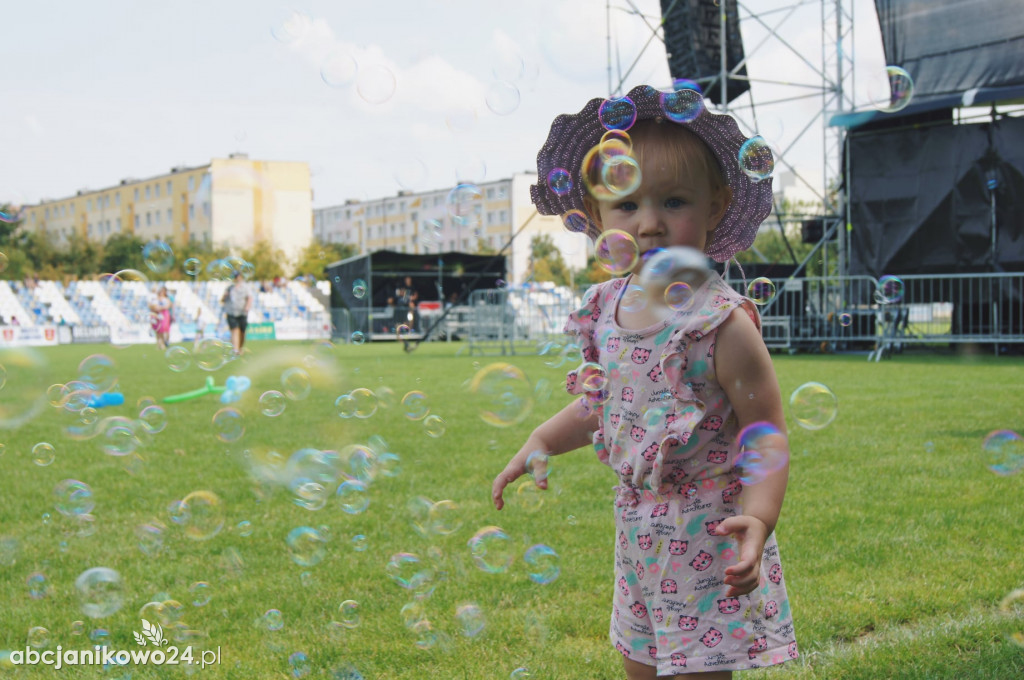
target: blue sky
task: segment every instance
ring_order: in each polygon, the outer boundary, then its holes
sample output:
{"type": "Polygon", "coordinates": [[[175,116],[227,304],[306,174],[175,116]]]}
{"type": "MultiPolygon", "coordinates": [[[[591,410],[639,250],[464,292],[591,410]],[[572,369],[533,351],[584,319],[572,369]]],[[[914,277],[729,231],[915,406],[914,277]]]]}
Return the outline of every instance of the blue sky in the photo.
{"type": "MultiPolygon", "coordinates": [[[[5,157],[0,172],[0,201],[30,203],[166,172],[174,165],[197,166],[237,150],[254,159],[308,161],[313,173],[314,207],[392,194],[401,188],[421,190],[451,187],[460,179],[487,181],[534,168],[535,155],[555,114],[578,110],[590,97],[607,95],[606,12],[603,0],[518,0],[512,4],[457,0],[391,0],[382,3],[311,0],[288,5],[272,0],[181,0],[173,3],[115,0],[76,3],[39,0],[8,5],[0,57],[6,66],[0,80],[6,100],[0,112],[0,139],[5,157]]],[[[642,50],[651,32],[640,15],[655,23],[660,12],[658,0],[616,0],[611,14],[613,42],[623,69],[638,60],[625,84],[670,85],[664,49],[659,40],[642,50]]],[[[759,132],[784,147],[821,105],[819,100],[764,108],[758,115],[759,132]]],[[[795,55],[772,42],[751,56],[750,75],[805,82],[813,79],[795,55]]],[[[820,55],[820,5],[813,1],[782,27],[788,42],[811,55],[820,55]]],[[[859,63],[876,69],[882,64],[871,2],[858,0],[859,63]]],[[[810,174],[820,172],[821,132],[798,144],[791,157],[810,174]]],[[[752,21],[743,25],[748,53],[764,33],[752,21]]],[[[762,99],[786,97],[785,87],[759,87],[762,99]]],[[[759,0],[758,6],[789,5],[781,0],[759,0]]]]}

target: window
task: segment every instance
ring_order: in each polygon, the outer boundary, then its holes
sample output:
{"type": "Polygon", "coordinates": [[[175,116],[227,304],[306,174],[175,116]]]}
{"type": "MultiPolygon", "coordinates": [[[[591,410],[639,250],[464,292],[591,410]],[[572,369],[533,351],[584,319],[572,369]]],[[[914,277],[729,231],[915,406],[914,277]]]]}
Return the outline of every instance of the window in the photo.
{"type": "Polygon", "coordinates": [[[188,217],[190,220],[195,218],[194,217],[194,206],[195,205],[191,204],[188,207],[188,217]]]}
{"type": "Polygon", "coordinates": [[[155,217],[155,222],[158,226],[161,222],[161,214],[159,210],[155,210],[157,211],[154,211],[155,217]]]}
{"type": "Polygon", "coordinates": [[[145,200],[149,200],[151,196],[151,190],[149,185],[145,185],[145,200]]]}
{"type": "Polygon", "coordinates": [[[194,190],[195,182],[194,183],[195,177],[194,175],[191,176],[189,176],[188,181],[188,191],[191,192],[194,190]]]}
{"type": "Polygon", "coordinates": [[[93,226],[91,223],[87,225],[87,233],[90,237],[93,233],[93,226]]]}
{"type": "Polygon", "coordinates": [[[173,209],[169,208],[166,211],[166,217],[169,224],[173,223],[172,222],[172,210],[173,209]]]}
{"type": "Polygon", "coordinates": [[[146,226],[148,227],[152,225],[152,218],[151,213],[147,212],[146,215],[146,226]]]}
{"type": "Polygon", "coordinates": [[[172,196],[172,182],[173,181],[169,180],[166,183],[166,193],[168,197],[172,196]]]}
{"type": "Polygon", "coordinates": [[[116,230],[117,232],[121,232],[122,228],[122,222],[120,217],[116,217],[116,230]]]}
{"type": "Polygon", "coordinates": [[[155,199],[160,197],[160,192],[161,188],[159,183],[154,184],[154,195],[155,199]]]}
{"type": "Polygon", "coordinates": [[[93,204],[92,199],[88,199],[87,202],[87,210],[90,211],[93,209],[92,206],[93,204]]]}
{"type": "Polygon", "coordinates": [[[116,193],[118,194],[115,194],[115,203],[116,207],[121,205],[120,193],[116,193]]]}
{"type": "Polygon", "coordinates": [[[345,215],[346,219],[349,219],[351,216],[351,211],[352,210],[348,209],[345,211],[345,215]]]}
{"type": "Polygon", "coordinates": [[[138,230],[140,226],[140,217],[137,213],[134,217],[134,227],[137,231],[138,230]]]}
{"type": "Polygon", "coordinates": [[[50,217],[50,209],[47,207],[45,210],[45,219],[49,219],[50,217]]]}
{"type": "Polygon", "coordinates": [[[507,211],[505,210],[501,210],[500,213],[500,223],[504,224],[507,220],[507,211]]]}
{"type": "Polygon", "coordinates": [[[139,190],[137,186],[135,189],[134,187],[134,199],[132,199],[136,202],[138,202],[139,198],[139,190]]]}

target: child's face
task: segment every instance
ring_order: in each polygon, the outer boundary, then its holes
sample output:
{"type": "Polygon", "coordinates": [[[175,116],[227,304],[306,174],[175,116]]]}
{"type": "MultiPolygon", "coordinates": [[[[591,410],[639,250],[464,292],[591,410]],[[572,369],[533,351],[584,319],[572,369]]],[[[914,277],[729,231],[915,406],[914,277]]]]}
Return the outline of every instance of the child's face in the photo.
{"type": "Polygon", "coordinates": [[[653,249],[675,246],[688,246],[702,251],[728,206],[729,194],[728,189],[713,191],[708,177],[697,169],[697,164],[666,174],[644,162],[641,166],[643,180],[635,193],[610,201],[597,201],[597,210],[602,230],[615,229],[625,231],[635,238],[641,255],[653,249]]]}

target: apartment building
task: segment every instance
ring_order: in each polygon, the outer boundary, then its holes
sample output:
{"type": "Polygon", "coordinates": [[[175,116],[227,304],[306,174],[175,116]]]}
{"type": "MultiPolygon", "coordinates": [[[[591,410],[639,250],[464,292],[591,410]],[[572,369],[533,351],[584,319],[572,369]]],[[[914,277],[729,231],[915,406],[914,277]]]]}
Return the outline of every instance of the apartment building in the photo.
{"type": "Polygon", "coordinates": [[[103,243],[114,234],[131,233],[144,240],[161,239],[173,245],[199,241],[242,250],[261,240],[269,240],[291,257],[310,243],[312,236],[312,196],[308,163],[251,160],[244,154],[233,154],[226,158],[212,159],[208,164],[196,167],[175,167],[165,174],[143,179],[124,179],[114,186],[97,189],[81,189],[73,196],[57,199],[45,199],[36,205],[25,206],[22,229],[45,235],[55,246],[66,247],[72,239],[87,239],[103,243]]]}

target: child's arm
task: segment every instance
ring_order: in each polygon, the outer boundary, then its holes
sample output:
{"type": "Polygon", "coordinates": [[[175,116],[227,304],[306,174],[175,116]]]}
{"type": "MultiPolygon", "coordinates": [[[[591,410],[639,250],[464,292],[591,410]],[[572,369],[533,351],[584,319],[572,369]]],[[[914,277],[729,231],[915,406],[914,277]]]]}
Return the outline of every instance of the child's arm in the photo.
{"type": "MultiPolygon", "coordinates": [[[[770,356],[757,328],[744,309],[735,309],[720,328],[716,342],[715,365],[719,383],[725,391],[742,428],[755,422],[766,421],[772,423],[785,436],[786,427],[780,390],[770,356]]],[[[743,514],[725,519],[716,530],[719,535],[734,535],[739,543],[739,561],[725,570],[725,583],[731,587],[726,595],[731,597],[753,591],[759,583],[762,552],[767,538],[775,529],[785,494],[789,470],[787,449],[786,465],[757,484],[744,487],[741,496],[743,514]]]]}
{"type": "MultiPolygon", "coordinates": [[[[534,430],[522,447],[495,479],[492,486],[492,498],[496,508],[500,511],[504,504],[502,496],[503,490],[511,483],[526,472],[525,465],[530,454],[539,450],[549,455],[557,455],[571,451],[592,443],[592,436],[599,426],[599,417],[595,411],[581,418],[581,408],[578,397],[534,430]]],[[[537,486],[542,489],[547,489],[547,479],[537,480],[537,486]]]]}

